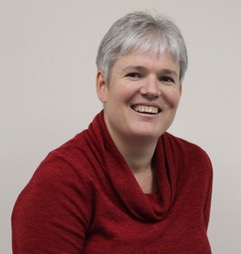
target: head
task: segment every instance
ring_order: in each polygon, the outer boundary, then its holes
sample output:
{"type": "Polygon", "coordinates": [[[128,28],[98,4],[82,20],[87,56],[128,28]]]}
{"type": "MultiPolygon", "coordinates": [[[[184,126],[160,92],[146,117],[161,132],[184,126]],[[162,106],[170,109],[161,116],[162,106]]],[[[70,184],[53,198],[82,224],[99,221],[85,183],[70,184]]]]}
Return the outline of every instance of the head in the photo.
{"type": "Polygon", "coordinates": [[[97,68],[103,72],[105,77],[106,82],[108,85],[112,72],[112,68],[118,57],[130,54],[133,52],[161,54],[165,51],[172,55],[179,65],[180,69],[180,75],[179,79],[182,83],[187,67],[187,52],[184,40],[178,27],[168,18],[160,16],[153,16],[144,12],[133,12],[121,18],[114,23],[101,41],[96,60],[97,68]]]}

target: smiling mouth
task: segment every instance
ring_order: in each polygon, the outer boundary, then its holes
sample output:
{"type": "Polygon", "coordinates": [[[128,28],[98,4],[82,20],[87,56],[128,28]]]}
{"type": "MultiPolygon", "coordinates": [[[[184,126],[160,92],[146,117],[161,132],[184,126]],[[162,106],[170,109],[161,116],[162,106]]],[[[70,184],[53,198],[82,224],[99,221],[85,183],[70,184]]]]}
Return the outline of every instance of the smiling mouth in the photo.
{"type": "Polygon", "coordinates": [[[149,114],[154,115],[160,113],[161,111],[158,107],[152,106],[139,105],[136,105],[132,106],[132,109],[137,112],[140,113],[149,114]]]}

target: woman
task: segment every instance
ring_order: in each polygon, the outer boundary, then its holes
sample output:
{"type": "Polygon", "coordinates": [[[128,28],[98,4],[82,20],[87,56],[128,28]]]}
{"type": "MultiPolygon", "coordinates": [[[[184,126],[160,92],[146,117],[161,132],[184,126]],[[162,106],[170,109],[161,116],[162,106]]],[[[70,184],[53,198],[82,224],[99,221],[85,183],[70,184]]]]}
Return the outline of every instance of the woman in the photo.
{"type": "Polygon", "coordinates": [[[36,171],[31,180],[20,195],[15,205],[12,218],[13,238],[13,253],[120,253],[210,254],[211,251],[207,236],[207,230],[209,218],[212,186],[212,166],[206,153],[197,146],[174,136],[166,132],[175,117],[182,91],[182,83],[187,66],[187,56],[185,44],[182,36],[175,24],[166,18],[152,16],[146,13],[136,12],[127,15],[115,22],[101,42],[97,57],[97,69],[96,88],[98,96],[103,105],[103,109],[94,119],[89,128],[49,154],[36,171]]]}

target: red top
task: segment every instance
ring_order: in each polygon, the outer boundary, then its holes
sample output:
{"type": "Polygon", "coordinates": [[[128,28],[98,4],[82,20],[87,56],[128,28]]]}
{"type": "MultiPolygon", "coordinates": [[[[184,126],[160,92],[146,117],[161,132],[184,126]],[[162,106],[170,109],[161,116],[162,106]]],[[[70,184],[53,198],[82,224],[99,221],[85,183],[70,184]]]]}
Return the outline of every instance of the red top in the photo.
{"type": "Polygon", "coordinates": [[[13,254],[49,254],[60,254],[64,253],[75,254],[83,253],[90,254],[105,254],[109,253],[124,254],[130,253],[197,254],[210,254],[211,250],[206,233],[209,219],[212,183],[212,167],[208,156],[202,149],[195,145],[166,133],[160,137],[153,159],[155,166],[158,182],[158,194],[144,194],[139,186],[126,162],[111,139],[104,122],[102,111],[96,117],[87,129],[71,140],[49,154],[36,171],[31,180],[19,196],[15,205],[12,216],[13,254]]]}

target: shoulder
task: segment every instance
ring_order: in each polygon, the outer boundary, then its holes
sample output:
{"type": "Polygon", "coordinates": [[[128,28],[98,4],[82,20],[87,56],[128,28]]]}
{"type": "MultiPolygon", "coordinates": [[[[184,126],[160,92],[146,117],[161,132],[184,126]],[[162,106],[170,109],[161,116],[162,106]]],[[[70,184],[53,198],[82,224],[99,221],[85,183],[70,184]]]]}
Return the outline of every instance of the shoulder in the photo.
{"type": "Polygon", "coordinates": [[[191,151],[199,153],[204,154],[207,156],[207,154],[203,148],[202,148],[198,145],[189,141],[173,135],[167,132],[163,134],[163,139],[167,141],[170,145],[174,146],[184,151],[189,152],[191,151]]]}
{"type": "Polygon", "coordinates": [[[165,145],[169,147],[172,151],[176,153],[184,159],[182,160],[187,160],[191,163],[198,164],[196,163],[203,164],[204,164],[209,167],[212,168],[211,161],[208,154],[207,154],[205,150],[196,144],[195,144],[191,142],[175,136],[167,132],[163,134],[163,141],[165,145]]]}
{"type": "Polygon", "coordinates": [[[15,203],[12,215],[12,219],[14,239],[22,246],[26,245],[30,248],[27,241],[28,237],[34,238],[32,248],[37,247],[40,242],[45,244],[44,248],[52,249],[58,240],[61,247],[71,250],[71,248],[80,248],[93,215],[93,210],[92,193],[91,188],[88,184],[89,178],[83,169],[83,175],[77,173],[77,167],[75,162],[77,157],[80,152],[76,152],[78,146],[75,144],[79,141],[74,138],[55,150],[49,153],[47,157],[42,161],[29,182],[20,194],[15,203]],[[24,233],[20,235],[16,233],[21,230],[24,233]],[[65,240],[71,238],[71,243],[65,240]],[[73,244],[75,240],[75,247],[73,244]]]}
{"type": "Polygon", "coordinates": [[[82,174],[78,168],[80,168],[81,162],[80,161],[78,167],[76,163],[78,155],[81,157],[81,151],[76,152],[77,148],[77,142],[79,142],[79,136],[75,137],[58,148],[50,152],[44,160],[43,160],[35,171],[32,177],[20,194],[16,203],[16,207],[31,209],[38,207],[39,210],[44,210],[46,213],[49,208],[56,210],[56,211],[75,204],[75,207],[84,206],[87,211],[88,209],[91,197],[91,193],[89,190],[90,186],[88,185],[90,178],[87,173],[87,170],[82,170],[82,174]]]}
{"type": "Polygon", "coordinates": [[[86,151],[85,147],[84,138],[85,134],[84,132],[75,136],[75,137],[49,153],[43,161],[42,161],[34,172],[29,182],[24,189],[22,193],[27,193],[33,195],[37,194],[42,196],[46,194],[59,196],[63,193],[71,195],[75,192],[81,193],[88,192],[86,189],[88,184],[92,178],[90,175],[90,170],[88,170],[88,165],[89,165],[86,151]]]}
{"type": "Polygon", "coordinates": [[[164,146],[166,156],[171,162],[182,176],[182,179],[185,179],[185,182],[189,181],[193,183],[197,186],[200,185],[204,188],[206,188],[202,190],[206,193],[212,185],[213,174],[213,170],[212,163],[207,153],[199,146],[195,144],[181,138],[175,136],[169,133],[165,133],[162,138],[163,148],[164,146]]]}

